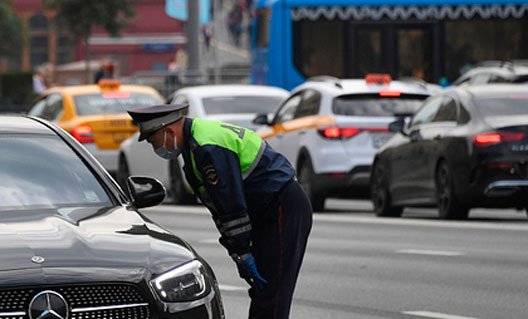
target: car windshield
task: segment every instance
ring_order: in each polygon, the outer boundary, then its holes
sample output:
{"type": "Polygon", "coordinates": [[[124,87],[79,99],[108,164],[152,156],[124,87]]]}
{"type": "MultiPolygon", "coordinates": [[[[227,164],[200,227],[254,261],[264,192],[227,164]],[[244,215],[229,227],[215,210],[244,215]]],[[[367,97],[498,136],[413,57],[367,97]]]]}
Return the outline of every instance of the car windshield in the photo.
{"type": "Polygon", "coordinates": [[[400,114],[413,114],[418,110],[422,103],[428,96],[424,95],[402,94],[396,97],[384,97],[377,94],[355,94],[353,95],[347,95],[336,97],[333,102],[332,109],[334,114],[338,115],[357,116],[370,116],[379,117],[392,116],[400,114]]]}
{"type": "Polygon", "coordinates": [[[205,113],[210,114],[242,113],[254,113],[258,114],[267,113],[271,113],[275,111],[283,100],[283,98],[274,96],[224,96],[220,97],[210,97],[202,99],[205,113]]]}
{"type": "Polygon", "coordinates": [[[138,107],[155,105],[165,103],[159,97],[153,94],[143,93],[119,92],[105,92],[107,93],[87,94],[74,96],[74,100],[78,115],[82,116],[86,115],[103,114],[116,114],[125,113],[128,109],[138,107]]]}
{"type": "Polygon", "coordinates": [[[501,116],[524,115],[528,115],[528,93],[523,95],[513,95],[508,97],[488,98],[476,98],[475,103],[483,116],[488,117],[501,116]]]}
{"type": "Polygon", "coordinates": [[[0,157],[0,211],[11,210],[23,210],[39,208],[55,208],[67,206],[108,206],[111,202],[110,198],[93,174],[75,152],[61,140],[54,136],[28,135],[6,135],[0,136],[0,147],[2,151],[0,157]]]}

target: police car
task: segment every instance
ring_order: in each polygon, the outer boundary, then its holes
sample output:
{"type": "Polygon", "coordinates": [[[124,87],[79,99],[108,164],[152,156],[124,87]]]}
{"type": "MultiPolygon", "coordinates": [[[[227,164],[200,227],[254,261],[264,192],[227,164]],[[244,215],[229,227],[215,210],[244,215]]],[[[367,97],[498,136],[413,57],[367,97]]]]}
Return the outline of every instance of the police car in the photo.
{"type": "Polygon", "coordinates": [[[410,115],[418,109],[424,99],[439,89],[435,86],[414,79],[394,81],[387,74],[371,74],[362,79],[340,79],[323,76],[308,79],[305,83],[293,89],[289,97],[280,107],[271,120],[264,114],[257,116],[253,122],[267,125],[257,132],[275,149],[285,155],[297,170],[298,179],[311,200],[314,210],[323,210],[325,199],[330,196],[349,197],[368,197],[370,169],[376,151],[394,135],[388,131],[388,124],[399,115],[410,115]]]}

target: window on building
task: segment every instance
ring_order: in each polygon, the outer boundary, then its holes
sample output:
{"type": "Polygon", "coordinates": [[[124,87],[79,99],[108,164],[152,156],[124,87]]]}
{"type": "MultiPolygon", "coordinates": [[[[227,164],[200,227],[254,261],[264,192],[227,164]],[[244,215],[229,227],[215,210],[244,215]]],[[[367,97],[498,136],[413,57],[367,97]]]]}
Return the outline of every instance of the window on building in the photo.
{"type": "Polygon", "coordinates": [[[344,77],[345,61],[344,63],[345,43],[345,21],[339,20],[332,20],[320,19],[315,21],[307,20],[295,21],[293,27],[293,42],[294,62],[297,69],[306,77],[321,75],[328,75],[340,78],[344,77]]]}
{"type": "Polygon", "coordinates": [[[29,26],[29,41],[30,63],[33,68],[44,63],[49,62],[49,38],[48,31],[49,25],[48,20],[43,14],[39,13],[30,17],[28,22],[29,26]]]}

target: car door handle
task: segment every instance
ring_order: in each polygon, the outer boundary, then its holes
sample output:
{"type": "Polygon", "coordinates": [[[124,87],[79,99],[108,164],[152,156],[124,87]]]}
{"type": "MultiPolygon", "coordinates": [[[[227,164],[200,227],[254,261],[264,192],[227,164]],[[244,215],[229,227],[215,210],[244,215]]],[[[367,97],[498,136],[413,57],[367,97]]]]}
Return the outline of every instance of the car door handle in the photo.
{"type": "Polygon", "coordinates": [[[442,137],[441,135],[437,135],[433,137],[434,142],[435,141],[439,141],[442,137]]]}
{"type": "Polygon", "coordinates": [[[279,138],[283,138],[284,134],[285,133],[277,133],[276,137],[279,138]]]}
{"type": "Polygon", "coordinates": [[[298,135],[302,135],[301,136],[306,134],[306,131],[302,130],[304,131],[300,131],[299,130],[298,135]]]}

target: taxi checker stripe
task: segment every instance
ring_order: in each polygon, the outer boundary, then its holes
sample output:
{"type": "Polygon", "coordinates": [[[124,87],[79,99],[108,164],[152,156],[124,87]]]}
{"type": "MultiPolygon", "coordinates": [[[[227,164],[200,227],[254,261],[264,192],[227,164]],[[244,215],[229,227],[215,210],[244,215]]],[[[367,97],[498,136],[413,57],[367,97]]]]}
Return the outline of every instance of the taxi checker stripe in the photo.
{"type": "Polygon", "coordinates": [[[227,230],[227,229],[241,224],[248,223],[250,222],[249,215],[248,217],[247,215],[243,217],[235,220],[219,224],[219,228],[227,230]]]}
{"type": "Polygon", "coordinates": [[[246,232],[251,231],[252,228],[251,225],[247,225],[242,227],[241,227],[228,231],[224,232],[225,235],[231,237],[241,234],[246,232]]]}

